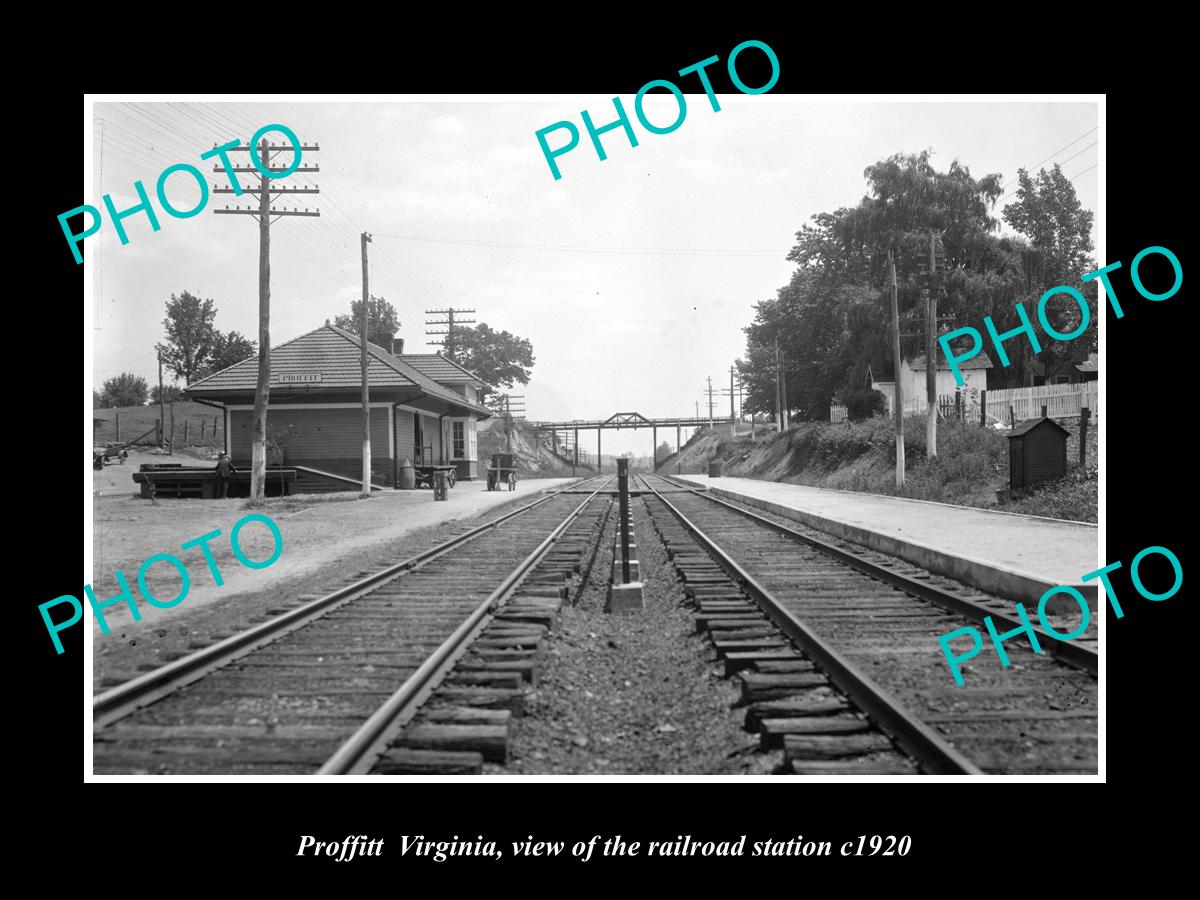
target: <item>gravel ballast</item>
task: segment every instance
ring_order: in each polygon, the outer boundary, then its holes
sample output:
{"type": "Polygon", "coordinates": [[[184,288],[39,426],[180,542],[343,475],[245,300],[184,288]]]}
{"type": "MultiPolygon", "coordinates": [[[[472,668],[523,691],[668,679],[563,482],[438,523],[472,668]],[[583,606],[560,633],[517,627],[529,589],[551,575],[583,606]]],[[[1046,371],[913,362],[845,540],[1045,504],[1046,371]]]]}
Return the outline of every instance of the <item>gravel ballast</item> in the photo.
{"type": "Polygon", "coordinates": [[[743,711],[733,708],[739,697],[737,681],[725,679],[714,650],[695,629],[693,614],[640,498],[630,498],[646,605],[643,612],[623,616],[604,613],[618,515],[610,515],[591,574],[575,605],[564,604],[539,669],[539,686],[528,698],[525,716],[516,722],[508,766],[485,766],[485,774],[769,774],[779,763],[779,754],[758,751],[758,737],[742,730],[743,711]]]}

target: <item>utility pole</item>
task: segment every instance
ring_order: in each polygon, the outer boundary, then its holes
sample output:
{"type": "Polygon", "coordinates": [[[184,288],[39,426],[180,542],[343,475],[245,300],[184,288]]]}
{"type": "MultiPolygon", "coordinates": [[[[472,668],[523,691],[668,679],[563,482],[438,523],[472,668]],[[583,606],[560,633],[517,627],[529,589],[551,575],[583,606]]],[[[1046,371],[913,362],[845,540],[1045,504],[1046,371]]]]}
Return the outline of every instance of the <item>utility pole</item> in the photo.
{"type": "Polygon", "coordinates": [[[426,315],[445,316],[445,319],[427,320],[425,324],[440,327],[444,326],[447,330],[426,330],[427,336],[444,336],[439,340],[426,340],[428,344],[443,347],[448,358],[457,362],[455,339],[455,325],[475,324],[475,319],[456,318],[456,314],[475,314],[475,309],[461,309],[450,308],[446,309],[425,310],[426,315]]]}
{"type": "Polygon", "coordinates": [[[699,420],[699,402],[697,399],[695,402],[695,418],[699,420]]]}
{"type": "Polygon", "coordinates": [[[361,334],[362,423],[363,429],[362,458],[362,495],[369,498],[371,490],[371,453],[367,339],[370,321],[369,304],[368,265],[367,244],[373,241],[367,232],[362,232],[361,239],[362,288],[363,308],[361,334]]]}
{"type": "Polygon", "coordinates": [[[937,368],[936,354],[937,312],[937,295],[938,291],[935,250],[935,235],[930,232],[928,290],[926,317],[926,386],[928,406],[927,413],[927,457],[937,457],[937,390],[936,386],[937,368]]]}
{"type": "Polygon", "coordinates": [[[788,399],[786,378],[790,371],[786,366],[786,357],[781,357],[780,382],[781,398],[784,421],[784,430],[790,427],[790,409],[788,399]]]}
{"type": "Polygon", "coordinates": [[[319,193],[318,187],[271,187],[271,179],[296,173],[319,172],[319,166],[301,165],[302,151],[319,151],[319,145],[270,144],[264,137],[257,147],[249,145],[230,148],[231,152],[249,152],[252,165],[214,166],[214,172],[227,174],[242,173],[259,173],[258,188],[242,188],[239,176],[237,188],[213,187],[214,194],[258,194],[258,206],[213,209],[216,214],[251,215],[259,222],[259,299],[258,370],[253,416],[250,502],[254,504],[262,500],[265,492],[266,472],[266,418],[269,399],[270,375],[270,229],[272,217],[295,216],[320,216],[319,210],[276,208],[271,207],[273,195],[319,193]],[[272,164],[274,157],[289,150],[295,153],[290,168],[272,164]]]}
{"type": "Polygon", "coordinates": [[[162,363],[161,354],[161,350],[158,350],[158,357],[159,404],[160,410],[158,436],[158,448],[162,449],[162,443],[163,429],[165,422],[162,363]]]}
{"type": "Polygon", "coordinates": [[[731,365],[729,370],[730,376],[730,432],[731,438],[736,436],[735,415],[735,399],[734,395],[735,391],[735,367],[731,365]]]}
{"type": "Polygon", "coordinates": [[[736,376],[736,366],[730,366],[730,386],[728,390],[722,389],[721,393],[730,397],[730,433],[732,437],[736,437],[736,424],[742,413],[742,398],[743,386],[736,376]],[[735,397],[737,405],[735,412],[735,397]]]}
{"type": "Polygon", "coordinates": [[[708,411],[709,424],[710,430],[714,428],[714,423],[713,419],[714,413],[713,392],[711,375],[707,377],[708,411]]]}
{"type": "Polygon", "coordinates": [[[903,488],[905,481],[905,461],[903,419],[904,411],[901,372],[901,356],[898,307],[898,291],[893,251],[889,249],[888,258],[891,286],[890,294],[891,298],[892,339],[894,366],[894,401],[896,460],[896,488],[903,488]]]}
{"type": "MultiPolygon", "coordinates": [[[[503,405],[505,421],[506,441],[506,452],[511,453],[512,447],[512,434],[511,436],[512,420],[511,409],[509,397],[506,393],[503,397],[503,405]]],[[[557,456],[556,438],[552,436],[552,452],[557,456]]]]}
{"type": "MultiPolygon", "coordinates": [[[[512,424],[515,412],[517,418],[524,415],[524,395],[512,395],[503,393],[496,396],[496,404],[494,408],[497,414],[503,417],[505,424],[506,446],[507,452],[512,452],[512,424]],[[517,401],[515,411],[513,401],[517,401]]],[[[556,430],[551,429],[551,443],[550,448],[553,455],[558,456],[559,452],[556,430]]]]}
{"type": "Polygon", "coordinates": [[[777,417],[777,421],[780,433],[784,432],[784,408],[782,378],[783,377],[778,340],[776,337],[775,344],[775,372],[776,376],[775,393],[775,401],[777,417]]]}

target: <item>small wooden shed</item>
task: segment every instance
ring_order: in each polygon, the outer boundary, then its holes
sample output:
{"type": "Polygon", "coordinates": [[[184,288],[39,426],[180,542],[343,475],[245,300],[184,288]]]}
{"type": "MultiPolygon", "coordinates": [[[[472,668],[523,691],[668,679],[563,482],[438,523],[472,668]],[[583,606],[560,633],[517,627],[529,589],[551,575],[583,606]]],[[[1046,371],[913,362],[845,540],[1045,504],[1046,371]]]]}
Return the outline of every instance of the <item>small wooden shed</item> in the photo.
{"type": "Polygon", "coordinates": [[[1049,417],[1043,416],[1025,420],[1018,424],[1008,433],[1010,465],[1010,489],[1018,490],[1061,477],[1067,473],[1067,441],[1069,431],[1049,417]]]}

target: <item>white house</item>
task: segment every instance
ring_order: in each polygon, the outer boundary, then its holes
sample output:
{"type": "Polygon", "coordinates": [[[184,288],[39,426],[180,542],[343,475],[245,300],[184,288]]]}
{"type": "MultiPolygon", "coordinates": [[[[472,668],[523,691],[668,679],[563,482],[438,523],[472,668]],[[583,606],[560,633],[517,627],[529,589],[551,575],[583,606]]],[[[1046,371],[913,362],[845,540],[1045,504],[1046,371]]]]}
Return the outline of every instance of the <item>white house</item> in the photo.
{"type": "MultiPolygon", "coordinates": [[[[922,411],[927,408],[926,363],[924,354],[905,360],[901,366],[902,394],[906,411],[922,411]]],[[[958,364],[965,384],[961,389],[969,395],[977,396],[979,391],[988,389],[987,372],[994,365],[984,350],[979,355],[958,364]]],[[[936,392],[938,396],[953,395],[958,388],[953,374],[944,356],[939,356],[936,374],[936,392]]],[[[868,372],[872,387],[887,396],[889,415],[894,411],[894,381],[877,381],[869,367],[868,372]]]]}

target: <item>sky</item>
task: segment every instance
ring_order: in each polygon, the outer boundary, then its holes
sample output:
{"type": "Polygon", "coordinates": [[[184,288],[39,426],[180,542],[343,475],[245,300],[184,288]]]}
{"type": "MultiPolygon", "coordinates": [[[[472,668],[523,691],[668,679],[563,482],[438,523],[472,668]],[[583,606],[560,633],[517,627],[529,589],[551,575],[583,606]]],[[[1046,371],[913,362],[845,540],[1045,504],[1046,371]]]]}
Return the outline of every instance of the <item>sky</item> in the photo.
{"type": "MultiPolygon", "coordinates": [[[[814,214],[857,203],[867,192],[863,169],[895,153],[931,149],[938,170],[959,159],[976,178],[993,172],[1015,181],[1017,170],[1061,163],[1085,208],[1098,212],[1099,111],[1096,102],[861,102],[782,95],[717,95],[722,109],[715,113],[703,94],[687,95],[686,119],[669,135],[650,134],[634,118],[632,97],[622,97],[639,143],[633,148],[620,128],[601,135],[608,159],[597,158],[579,115],[588,109],[597,127],[616,118],[611,96],[559,96],[501,102],[493,99],[285,100],[158,102],[97,101],[93,106],[93,193],[79,201],[99,207],[106,193],[119,211],[136,204],[136,179],[151,193],[162,169],[185,161],[209,174],[209,185],[227,183],[199,153],[237,138],[243,143],[263,124],[283,123],[321,150],[303,154],[321,172],[283,177],[277,185],[319,185],[320,193],[286,198],[279,206],[319,208],[320,217],[282,217],[271,228],[271,343],[277,345],[346,312],[361,292],[360,233],[369,231],[369,290],[397,307],[406,352],[425,352],[426,308],[474,308],[474,319],[531,340],[536,361],[529,386],[516,386],[531,420],[595,419],[633,410],[649,417],[692,415],[706,407],[706,377],[725,390],[757,302],[774,297],[794,270],[785,258],[797,232],[814,214]],[[576,123],[581,144],[557,159],[563,178],[554,180],[534,132],[564,119],[576,123]]],[[[251,216],[212,214],[228,202],[246,204],[253,198],[211,194],[202,213],[187,219],[170,218],[154,200],[161,227],[156,233],[142,213],[124,219],[130,243],[122,245],[110,220],[86,244],[94,310],[94,384],[126,370],[157,382],[154,344],[163,339],[164,303],[182,290],[216,301],[216,326],[257,339],[258,231],[251,216]]],[[[650,431],[605,432],[604,452],[650,452],[650,431]]],[[[193,178],[178,172],[167,181],[167,197],[180,210],[193,207],[201,195],[193,178]]],[[[679,114],[674,98],[648,95],[645,110],[650,122],[668,124],[679,114]]],[[[555,148],[567,138],[560,130],[547,138],[555,148]]]]}

